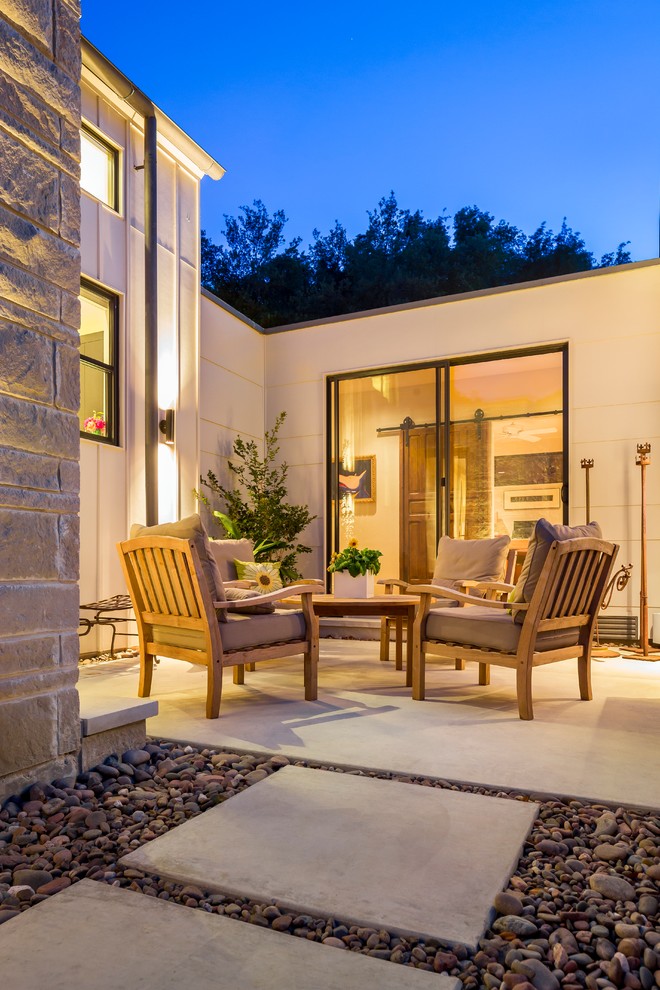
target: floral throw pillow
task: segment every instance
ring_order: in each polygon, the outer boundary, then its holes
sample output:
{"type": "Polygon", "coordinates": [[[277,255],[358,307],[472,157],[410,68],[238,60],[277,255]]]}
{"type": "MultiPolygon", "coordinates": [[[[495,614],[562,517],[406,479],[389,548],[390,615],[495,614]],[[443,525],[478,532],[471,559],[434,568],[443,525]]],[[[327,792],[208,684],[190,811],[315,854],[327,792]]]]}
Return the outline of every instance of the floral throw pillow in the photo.
{"type": "Polygon", "coordinates": [[[234,560],[239,580],[246,580],[254,582],[258,593],[264,594],[283,588],[283,583],[280,576],[280,562],[250,562],[234,560]]]}

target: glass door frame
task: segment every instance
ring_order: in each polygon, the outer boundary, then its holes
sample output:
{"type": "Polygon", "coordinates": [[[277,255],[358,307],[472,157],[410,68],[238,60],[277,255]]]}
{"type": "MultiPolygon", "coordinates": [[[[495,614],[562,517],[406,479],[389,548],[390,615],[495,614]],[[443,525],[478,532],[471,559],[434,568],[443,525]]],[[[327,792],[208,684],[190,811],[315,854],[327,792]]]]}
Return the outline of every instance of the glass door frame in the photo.
{"type": "MultiPolygon", "coordinates": [[[[345,381],[435,368],[436,376],[436,461],[438,475],[436,489],[436,541],[446,534],[451,516],[450,449],[452,422],[450,418],[451,408],[450,370],[455,367],[554,353],[562,356],[562,408],[556,411],[562,413],[562,482],[561,495],[563,524],[568,523],[569,487],[569,414],[568,403],[569,387],[568,342],[521,348],[407,364],[383,366],[326,376],[326,557],[339,548],[340,516],[339,498],[332,496],[337,490],[337,481],[334,476],[335,466],[340,464],[339,438],[340,434],[340,420],[339,395],[340,383],[345,381]]],[[[498,417],[485,417],[491,419],[511,419],[509,415],[498,417]]],[[[329,575],[326,579],[329,588],[329,575]]]]}

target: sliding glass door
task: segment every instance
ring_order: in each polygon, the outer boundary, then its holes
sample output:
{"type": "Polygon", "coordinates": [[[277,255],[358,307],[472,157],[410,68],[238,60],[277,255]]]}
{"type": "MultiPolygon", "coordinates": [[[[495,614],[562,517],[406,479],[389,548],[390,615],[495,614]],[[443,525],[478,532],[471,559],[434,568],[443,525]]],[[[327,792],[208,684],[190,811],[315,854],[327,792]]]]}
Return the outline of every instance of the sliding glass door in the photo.
{"type": "Polygon", "coordinates": [[[458,538],[475,539],[506,533],[515,539],[527,539],[540,515],[558,523],[564,519],[563,487],[566,479],[564,398],[566,375],[566,352],[558,350],[437,363],[421,367],[381,370],[328,379],[329,448],[328,465],[328,550],[339,549],[355,538],[358,544],[382,550],[382,574],[413,582],[426,582],[432,574],[438,538],[443,532],[458,538]]]}

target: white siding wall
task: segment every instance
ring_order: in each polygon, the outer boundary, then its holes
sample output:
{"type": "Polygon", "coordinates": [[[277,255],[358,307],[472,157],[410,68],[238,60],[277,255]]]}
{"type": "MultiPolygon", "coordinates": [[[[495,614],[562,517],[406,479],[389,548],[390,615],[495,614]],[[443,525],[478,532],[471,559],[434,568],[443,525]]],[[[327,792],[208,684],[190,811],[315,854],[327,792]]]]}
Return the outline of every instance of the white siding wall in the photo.
{"type": "MultiPolygon", "coordinates": [[[[144,161],[142,125],[128,107],[125,114],[102,89],[83,84],[83,116],[123,150],[122,207],[120,216],[82,192],[82,273],[119,294],[120,446],[114,447],[81,439],[81,602],[93,601],[122,592],[125,588],[114,543],[127,537],[131,523],[145,520],[144,439],[144,169],[134,169],[144,161]]],[[[199,475],[199,208],[199,176],[183,156],[176,160],[169,145],[158,149],[158,248],[159,404],[176,408],[176,444],[173,450],[161,445],[160,519],[164,521],[196,510],[192,492],[199,475]]],[[[85,652],[98,646],[91,635],[81,642],[85,652]]]]}
{"type": "Polygon", "coordinates": [[[639,604],[640,543],[640,469],[634,465],[637,442],[652,443],[652,462],[648,475],[649,607],[660,612],[660,263],[655,261],[536,285],[483,293],[428,305],[295,329],[266,336],[266,425],[282,410],[287,411],[282,452],[290,465],[290,494],[293,501],[307,502],[319,518],[305,535],[316,551],[302,562],[309,577],[324,573],[324,529],[325,375],[347,371],[564,341],[569,344],[570,523],[584,522],[585,494],[581,457],[594,457],[595,466],[591,473],[591,515],[601,523],[606,538],[621,543],[619,563],[633,562],[633,580],[626,593],[615,597],[612,612],[636,611],[639,604]]]}

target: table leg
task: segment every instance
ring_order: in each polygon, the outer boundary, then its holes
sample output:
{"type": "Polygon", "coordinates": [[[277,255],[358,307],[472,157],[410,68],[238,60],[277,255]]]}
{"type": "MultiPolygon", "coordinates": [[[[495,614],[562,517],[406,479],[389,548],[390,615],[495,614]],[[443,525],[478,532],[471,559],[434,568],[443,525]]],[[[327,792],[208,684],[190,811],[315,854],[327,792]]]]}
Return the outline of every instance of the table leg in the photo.
{"type": "Polygon", "coordinates": [[[412,657],[413,635],[413,629],[415,613],[414,608],[409,611],[407,618],[406,631],[406,687],[412,687],[412,657]]]}

